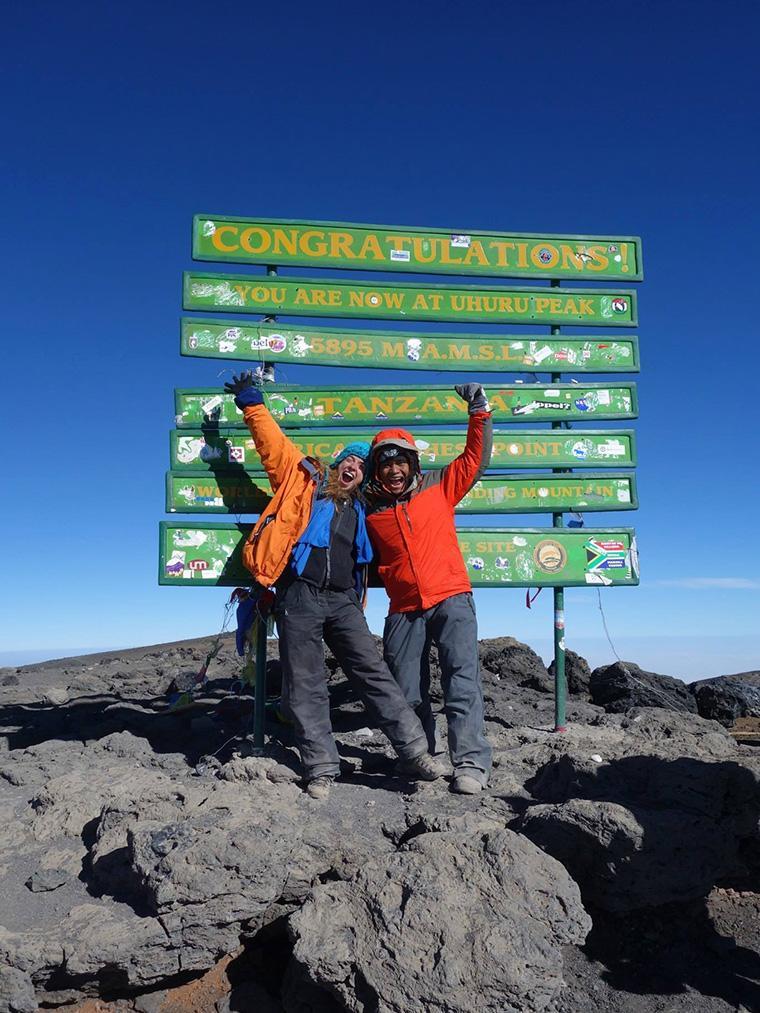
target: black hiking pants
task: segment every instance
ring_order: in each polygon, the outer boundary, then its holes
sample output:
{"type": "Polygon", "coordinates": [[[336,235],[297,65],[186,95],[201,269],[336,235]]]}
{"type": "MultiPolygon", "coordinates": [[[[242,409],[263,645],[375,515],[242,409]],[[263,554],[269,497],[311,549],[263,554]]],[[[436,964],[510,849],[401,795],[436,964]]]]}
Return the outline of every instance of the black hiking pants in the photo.
{"type": "Polygon", "coordinates": [[[339,758],[330,723],[329,698],[324,661],[323,641],[327,644],[349,680],[357,690],[371,718],[384,732],[401,758],[410,759],[427,751],[427,740],[421,724],[378,652],[368,627],[358,596],[354,590],[336,591],[319,588],[297,579],[278,597],[274,612],[278,629],[283,676],[283,698],[292,721],[306,781],[322,775],[337,776],[340,771],[339,758]]]}

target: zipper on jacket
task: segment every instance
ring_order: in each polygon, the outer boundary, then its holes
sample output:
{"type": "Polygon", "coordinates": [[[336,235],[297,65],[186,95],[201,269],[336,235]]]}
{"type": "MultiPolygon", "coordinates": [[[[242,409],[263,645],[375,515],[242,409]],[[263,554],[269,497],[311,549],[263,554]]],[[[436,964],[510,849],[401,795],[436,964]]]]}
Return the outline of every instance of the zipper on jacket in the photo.
{"type": "Polygon", "coordinates": [[[254,546],[261,536],[264,530],[268,524],[276,520],[276,512],[267,517],[254,534],[251,540],[251,545],[254,546]]]}
{"type": "MultiPolygon", "coordinates": [[[[331,521],[329,528],[328,543],[326,554],[326,566],[324,587],[329,589],[331,574],[331,566],[330,557],[333,535],[333,525],[331,521]]],[[[337,521],[335,525],[335,532],[339,529],[342,522],[342,506],[336,502],[334,508],[337,515],[337,521]]]]}
{"type": "MultiPolygon", "coordinates": [[[[402,526],[397,511],[394,511],[398,525],[400,534],[408,555],[410,568],[417,588],[417,593],[420,603],[420,608],[422,603],[422,593],[421,586],[413,558],[410,544],[404,536],[402,526]]],[[[406,508],[406,503],[399,504],[406,518],[410,533],[414,532],[406,508]]]]}
{"type": "Polygon", "coordinates": [[[326,554],[326,563],[324,587],[329,588],[331,573],[330,555],[331,551],[333,530],[332,529],[332,522],[329,527],[328,544],[326,554]]]}
{"type": "Polygon", "coordinates": [[[413,532],[413,527],[409,516],[406,502],[402,502],[402,508],[403,512],[409,527],[410,532],[413,532]]]}

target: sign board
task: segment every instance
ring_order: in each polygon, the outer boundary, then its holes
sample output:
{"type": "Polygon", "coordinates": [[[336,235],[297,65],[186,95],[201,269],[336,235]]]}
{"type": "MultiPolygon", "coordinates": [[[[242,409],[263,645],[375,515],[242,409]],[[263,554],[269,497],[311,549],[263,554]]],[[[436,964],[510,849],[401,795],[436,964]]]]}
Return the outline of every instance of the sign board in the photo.
{"type": "Polygon", "coordinates": [[[266,477],[253,475],[241,469],[236,471],[206,472],[168,472],[166,478],[166,511],[170,513],[212,513],[259,514],[271,498],[271,487],[266,477]]]}
{"type": "MultiPolygon", "coordinates": [[[[276,384],[264,388],[265,404],[281,427],[403,424],[422,426],[440,423],[462,423],[467,417],[466,403],[449,385],[410,387],[393,386],[375,387],[306,387],[276,384]]],[[[516,384],[509,386],[487,386],[486,391],[495,422],[631,419],[637,416],[636,384],[622,382],[613,384],[595,383],[577,384],[516,384]]],[[[199,426],[209,421],[223,425],[244,426],[243,415],[236,407],[232,396],[220,394],[218,387],[175,391],[176,425],[181,426],[199,426]]]]}
{"type": "Polygon", "coordinates": [[[642,279],[641,244],[637,237],[602,237],[528,234],[369,225],[365,224],[240,218],[224,216],[196,215],[193,221],[193,258],[197,260],[272,265],[289,265],[445,274],[545,278],[588,278],[632,281],[642,279]]]}
{"type": "Polygon", "coordinates": [[[181,322],[181,354],[195,357],[340,366],[371,367],[411,370],[462,371],[472,368],[479,372],[540,371],[582,373],[639,372],[638,340],[636,336],[617,337],[475,334],[427,334],[423,331],[378,331],[342,328],[319,329],[306,326],[248,323],[225,320],[183,318],[181,322]]]}
{"type": "MultiPolygon", "coordinates": [[[[457,535],[470,578],[474,587],[607,586],[634,585],[638,583],[638,564],[634,532],[629,528],[485,528],[459,528],[457,535]]],[[[241,564],[242,545],[251,528],[251,524],[226,524],[161,522],[160,529],[159,584],[185,586],[223,586],[250,585],[252,577],[241,564]]]]}
{"type": "MultiPolygon", "coordinates": [[[[587,468],[633,467],[636,463],[635,434],[630,430],[527,430],[495,427],[490,470],[558,467],[587,468]]],[[[178,429],[170,433],[170,468],[176,471],[206,468],[215,473],[225,470],[262,472],[262,465],[254,443],[246,429],[178,429]]],[[[288,436],[306,456],[318,458],[329,463],[343,450],[346,444],[358,439],[371,440],[374,431],[350,430],[288,430],[288,436]]],[[[464,451],[465,441],[464,430],[424,430],[424,436],[416,435],[422,469],[429,470],[440,469],[464,451]]]]}
{"type": "MultiPolygon", "coordinates": [[[[635,478],[632,474],[611,473],[586,475],[547,475],[487,477],[477,483],[456,507],[458,514],[485,514],[548,512],[560,510],[604,511],[636,509],[638,505],[635,478]]],[[[269,500],[272,491],[266,480],[239,469],[235,472],[171,472],[167,473],[166,512],[204,513],[259,514],[269,500]]]]}
{"type": "Polygon", "coordinates": [[[546,475],[487,477],[477,483],[456,507],[456,513],[522,513],[568,511],[610,511],[638,509],[635,477],[631,474],[610,473],[599,475],[587,473],[582,475],[546,475]]]}
{"type": "Polygon", "coordinates": [[[227,312],[386,319],[405,321],[443,321],[491,323],[532,323],[558,325],[618,327],[633,326],[637,323],[636,293],[627,289],[561,289],[556,288],[467,285],[435,285],[380,281],[376,283],[341,279],[325,279],[214,274],[185,271],[183,305],[186,310],[222,310],[227,312]]]}

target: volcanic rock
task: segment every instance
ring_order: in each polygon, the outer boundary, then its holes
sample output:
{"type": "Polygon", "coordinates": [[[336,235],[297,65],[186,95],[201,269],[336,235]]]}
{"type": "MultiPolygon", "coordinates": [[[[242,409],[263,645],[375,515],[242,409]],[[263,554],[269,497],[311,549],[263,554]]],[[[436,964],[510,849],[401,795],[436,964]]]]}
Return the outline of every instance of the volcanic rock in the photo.
{"type": "MultiPolygon", "coordinates": [[[[344,773],[324,803],[304,794],[291,729],[268,707],[266,755],[250,755],[252,688],[237,684],[243,666],[228,635],[208,667],[208,681],[187,707],[170,710],[165,693],[184,673],[192,682],[217,641],[213,638],[19,668],[0,680],[0,867],[0,1010],[83,1004],[82,1011],[166,1013],[203,994],[206,1009],[318,1010],[517,1009],[650,1013],[670,1007],[716,1013],[760,1006],[750,988],[760,947],[750,912],[760,903],[757,845],[759,754],[736,743],[721,725],[680,709],[643,706],[612,714],[578,696],[567,700],[568,731],[555,736],[550,676],[532,650],[510,638],[481,642],[487,732],[495,753],[488,790],[469,798],[450,794],[448,780],[416,784],[396,775],[393,748],[371,721],[333,657],[324,654],[333,724],[344,773]],[[688,953],[659,992],[663,954],[640,946],[645,925],[656,925],[669,952],[688,926],[688,953]],[[706,904],[718,891],[722,942],[717,945],[706,904]],[[742,906],[740,942],[733,943],[732,915],[742,906]],[[595,922],[582,951],[578,948],[589,926],[578,897],[595,922]],[[735,902],[728,884],[740,883],[742,903],[735,902]]],[[[437,655],[431,651],[431,689],[445,758],[447,744],[437,655]]],[[[272,690],[276,691],[277,643],[269,647],[272,690]]]]}
{"type": "Polygon", "coordinates": [[[687,685],[679,679],[645,671],[632,662],[616,662],[610,665],[600,667],[591,672],[590,683],[591,701],[611,713],[621,713],[633,707],[664,707],[686,713],[695,713],[697,709],[695,700],[687,685]]]}
{"type": "Polygon", "coordinates": [[[689,687],[695,698],[698,711],[702,717],[716,720],[728,728],[740,717],[760,717],[760,673],[750,672],[692,683],[689,687]]]}
{"type": "Polygon", "coordinates": [[[562,867],[522,838],[506,830],[479,836],[452,833],[426,834],[413,840],[406,849],[360,870],[351,882],[331,883],[318,888],[291,921],[296,969],[291,974],[291,992],[285,995],[285,1010],[300,1013],[298,982],[304,975],[352,1011],[381,1008],[389,1013],[423,1013],[434,1008],[442,1013],[470,1013],[474,1001],[482,1013],[544,1010],[562,985],[561,944],[582,943],[592,923],[581,906],[577,888],[562,867]],[[529,955],[529,959],[513,959],[517,953],[529,955]]]}
{"type": "MultiPolygon", "coordinates": [[[[582,696],[588,698],[590,694],[591,669],[586,659],[572,650],[566,649],[565,654],[565,673],[567,689],[570,694],[582,696]]],[[[555,662],[553,658],[548,667],[548,673],[553,686],[555,679],[555,662]]]]}
{"type": "Polygon", "coordinates": [[[497,676],[501,680],[507,680],[520,686],[547,692],[553,692],[553,682],[541,658],[530,647],[511,637],[503,637],[481,642],[480,657],[482,668],[497,676]]]}
{"type": "Polygon", "coordinates": [[[515,826],[564,864],[579,885],[585,902],[613,913],[704,897],[717,881],[746,872],[741,856],[744,848],[756,839],[760,809],[760,764],[739,763],[730,739],[717,724],[690,717],[685,727],[669,737],[666,730],[681,721],[667,712],[642,711],[636,717],[655,726],[654,740],[646,756],[641,753],[641,742],[629,742],[616,757],[608,759],[568,752],[544,766],[528,784],[533,798],[551,803],[531,806],[515,826]]]}

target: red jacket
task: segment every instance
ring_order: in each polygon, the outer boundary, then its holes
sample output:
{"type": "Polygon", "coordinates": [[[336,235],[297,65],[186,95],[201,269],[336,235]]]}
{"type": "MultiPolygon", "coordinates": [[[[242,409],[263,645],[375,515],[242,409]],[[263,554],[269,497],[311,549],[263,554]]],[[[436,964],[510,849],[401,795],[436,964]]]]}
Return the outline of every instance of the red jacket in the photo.
{"type": "MultiPolygon", "coordinates": [[[[390,598],[390,613],[424,610],[432,607],[448,597],[471,590],[471,585],[456,537],[454,507],[482,476],[490,461],[492,445],[492,425],[490,412],[470,416],[465,448],[462,454],[441,471],[418,475],[411,488],[398,499],[383,495],[376,482],[370,486],[367,496],[367,528],[375,552],[379,575],[390,598]]],[[[413,444],[413,438],[405,430],[385,430],[377,434],[372,444],[396,439],[413,444]]]]}

